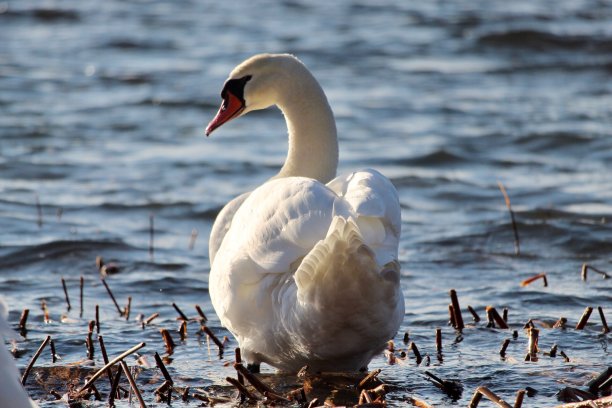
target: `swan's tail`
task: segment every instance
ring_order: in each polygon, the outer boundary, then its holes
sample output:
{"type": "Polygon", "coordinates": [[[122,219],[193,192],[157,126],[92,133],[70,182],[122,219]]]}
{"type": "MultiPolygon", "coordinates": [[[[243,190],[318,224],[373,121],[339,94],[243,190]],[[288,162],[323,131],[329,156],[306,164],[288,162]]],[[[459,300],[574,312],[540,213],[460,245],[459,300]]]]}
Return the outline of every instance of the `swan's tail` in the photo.
{"type": "Polygon", "coordinates": [[[375,252],[367,246],[356,222],[351,218],[335,216],[325,239],[319,242],[303,259],[294,276],[297,284],[297,307],[301,309],[297,314],[304,325],[311,325],[318,328],[316,332],[328,334],[326,339],[311,339],[318,344],[309,344],[310,349],[325,350],[324,343],[330,344],[329,352],[336,355],[340,352],[339,347],[348,354],[366,354],[364,366],[368,363],[372,356],[383,348],[387,340],[391,339],[397,331],[404,315],[404,302],[399,283],[400,269],[397,259],[382,265],[377,264],[375,252]]]}

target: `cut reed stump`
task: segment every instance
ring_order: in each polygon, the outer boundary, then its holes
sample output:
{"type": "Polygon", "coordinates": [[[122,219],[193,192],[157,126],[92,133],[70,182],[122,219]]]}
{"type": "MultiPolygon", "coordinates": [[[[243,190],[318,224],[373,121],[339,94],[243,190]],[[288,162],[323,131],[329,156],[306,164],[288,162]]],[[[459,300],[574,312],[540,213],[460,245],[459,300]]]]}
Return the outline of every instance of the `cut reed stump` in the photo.
{"type": "Polygon", "coordinates": [[[465,327],[460,308],[457,295],[455,289],[450,289],[449,294],[451,299],[451,303],[453,307],[453,311],[455,324],[455,328],[460,331],[465,327]]]}
{"type": "Polygon", "coordinates": [[[583,313],[583,314],[580,319],[575,328],[577,330],[583,330],[586,325],[591,314],[593,309],[592,307],[588,306],[583,313]]]}
{"type": "Polygon", "coordinates": [[[502,317],[499,314],[493,306],[487,306],[485,310],[490,324],[493,322],[501,329],[508,329],[509,327],[502,317]]]}

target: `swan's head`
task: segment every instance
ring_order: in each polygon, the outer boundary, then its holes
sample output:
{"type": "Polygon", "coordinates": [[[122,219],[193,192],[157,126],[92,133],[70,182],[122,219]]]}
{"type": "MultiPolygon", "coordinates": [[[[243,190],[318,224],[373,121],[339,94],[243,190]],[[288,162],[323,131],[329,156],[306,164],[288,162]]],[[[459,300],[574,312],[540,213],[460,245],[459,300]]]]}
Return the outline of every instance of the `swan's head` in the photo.
{"type": "Polygon", "coordinates": [[[252,110],[264,109],[277,103],[279,96],[277,90],[283,78],[292,75],[292,71],[304,69],[303,64],[294,56],[287,54],[259,54],[248,59],[236,67],[230,74],[224,85],[221,93],[222,101],[221,107],[216,115],[206,128],[207,137],[212,131],[233,119],[243,115],[252,110]]]}

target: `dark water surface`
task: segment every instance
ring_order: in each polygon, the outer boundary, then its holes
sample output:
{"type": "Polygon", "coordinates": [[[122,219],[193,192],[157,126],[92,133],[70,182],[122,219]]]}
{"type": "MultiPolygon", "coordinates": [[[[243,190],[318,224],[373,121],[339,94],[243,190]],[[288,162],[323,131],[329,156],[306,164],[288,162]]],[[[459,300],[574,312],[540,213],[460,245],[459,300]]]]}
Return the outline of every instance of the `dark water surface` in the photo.
{"type": "MultiPolygon", "coordinates": [[[[302,59],[321,82],[335,111],[341,142],[341,172],[372,166],[389,176],[398,188],[403,208],[403,235],[400,250],[407,315],[395,343],[402,349],[405,330],[432,363],[417,365],[413,356],[389,366],[382,354],[369,368],[383,368],[381,378],[394,386],[388,399],[393,406],[404,406],[407,396],[417,396],[439,406],[465,406],[477,385],[486,385],[510,402],[518,390],[530,386],[539,392],[525,401],[525,406],[555,406],[557,392],[566,386],[580,386],[612,363],[608,340],[595,309],[585,331],[572,329],[587,306],[602,306],[612,322],[612,281],[591,272],[586,283],[579,278],[582,263],[612,271],[612,3],[606,0],[489,2],[305,1],[56,1],[18,0],[0,3],[0,292],[11,305],[10,321],[16,324],[22,308],[31,308],[27,340],[17,343],[25,352],[16,362],[23,369],[46,334],[52,335],[64,366],[85,358],[86,327],[99,303],[104,337],[111,356],[146,340],[143,356],[165,351],[158,329],[169,328],[178,342],[175,302],[194,317],[193,304],[201,304],[216,334],[229,336],[213,313],[207,290],[209,264],[207,240],[217,210],[233,197],[262,183],[277,172],[286,154],[286,130],[277,109],[252,114],[226,126],[206,140],[202,130],[217,110],[221,85],[231,69],[246,57],[259,52],[292,52],[302,59]],[[469,303],[485,318],[484,306],[509,307],[509,323],[520,335],[510,343],[505,361],[497,352],[511,332],[472,323],[465,308],[469,303]],[[530,318],[537,319],[543,352],[556,343],[571,361],[540,355],[539,362],[523,362],[528,343],[522,325],[530,318]],[[120,272],[107,278],[121,306],[132,296],[131,322],[120,318],[99,279],[94,259],[99,255],[120,265],[120,272]],[[468,325],[459,341],[448,322],[448,289],[456,288],[468,325]],[[424,370],[461,381],[465,392],[456,402],[444,395],[424,377],[424,370]],[[514,208],[520,236],[521,256],[514,256],[513,232],[498,181],[506,186],[514,208]],[[434,329],[443,329],[444,360],[435,358],[434,329]],[[79,276],[85,277],[85,313],[81,319],[78,312],[79,276]],[[61,322],[66,310],[60,278],[65,277],[74,307],[61,322]],[[521,288],[519,282],[538,273],[547,273],[548,288],[539,281],[521,288]],[[144,332],[135,317],[161,313],[144,332]],[[562,316],[568,318],[568,331],[544,328],[562,316]],[[154,257],[149,254],[149,216],[154,215],[154,257]],[[44,299],[54,321],[44,325],[40,302],[44,299]],[[193,229],[199,232],[193,250],[188,249],[193,229]]],[[[225,385],[224,377],[234,374],[230,352],[220,360],[193,323],[187,340],[178,345],[169,368],[178,384],[204,388],[225,385]]],[[[141,372],[148,403],[153,403],[152,389],[163,381],[155,368],[141,372]]],[[[32,378],[27,388],[36,398],[53,400],[32,378]]],[[[36,365],[53,367],[46,352],[36,365]]]]}

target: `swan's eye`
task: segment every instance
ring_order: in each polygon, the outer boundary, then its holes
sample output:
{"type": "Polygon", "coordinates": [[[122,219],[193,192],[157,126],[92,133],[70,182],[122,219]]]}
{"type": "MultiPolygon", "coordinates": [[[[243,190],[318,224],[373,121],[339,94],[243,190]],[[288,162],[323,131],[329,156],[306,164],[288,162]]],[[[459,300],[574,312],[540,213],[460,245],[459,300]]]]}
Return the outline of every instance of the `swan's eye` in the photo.
{"type": "Polygon", "coordinates": [[[238,99],[244,103],[244,88],[246,84],[252,77],[251,74],[243,77],[235,79],[231,79],[226,82],[221,93],[221,97],[226,101],[228,92],[232,94],[238,98],[238,99]]]}

